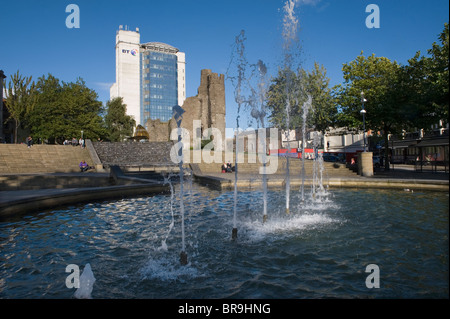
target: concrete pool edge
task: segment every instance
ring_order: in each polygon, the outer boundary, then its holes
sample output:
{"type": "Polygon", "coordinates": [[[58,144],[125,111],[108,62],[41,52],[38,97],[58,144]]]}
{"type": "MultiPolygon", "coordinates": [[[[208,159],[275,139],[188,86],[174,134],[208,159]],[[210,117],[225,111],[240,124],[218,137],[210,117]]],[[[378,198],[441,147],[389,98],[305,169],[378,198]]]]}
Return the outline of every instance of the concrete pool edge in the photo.
{"type": "MultiPolygon", "coordinates": [[[[449,192],[449,181],[443,180],[406,179],[365,178],[361,177],[359,178],[328,178],[323,180],[323,186],[333,188],[359,188],[392,189],[402,189],[423,190],[440,191],[449,192]]],[[[234,179],[229,179],[207,175],[195,175],[195,181],[202,185],[218,190],[227,190],[234,189],[234,179]]],[[[238,189],[245,189],[243,188],[255,189],[263,187],[261,178],[238,179],[237,184],[238,189]]],[[[277,188],[285,186],[285,180],[282,176],[278,178],[269,178],[267,182],[268,188],[277,188]]],[[[295,187],[303,185],[301,179],[291,177],[290,184],[295,187]]],[[[312,185],[312,179],[305,179],[304,184],[308,186],[312,185]]]]}
{"type": "MultiPolygon", "coordinates": [[[[102,200],[113,199],[143,195],[156,195],[170,192],[169,186],[158,183],[142,183],[144,184],[120,185],[113,186],[64,189],[44,189],[32,191],[8,191],[0,192],[1,197],[0,204],[0,221],[6,218],[18,216],[30,212],[54,208],[61,206],[102,200]],[[17,195],[4,198],[13,193],[17,195]]],[[[449,180],[399,179],[369,178],[359,178],[328,178],[323,181],[324,187],[335,188],[387,189],[423,190],[449,192],[449,180]]],[[[208,175],[194,175],[195,182],[212,189],[221,191],[234,189],[234,180],[208,175]]],[[[262,180],[258,178],[248,178],[246,179],[238,179],[237,185],[240,190],[262,189],[262,180]]],[[[268,179],[268,188],[274,189],[285,187],[285,180],[281,177],[268,179]]],[[[290,183],[292,187],[299,187],[302,183],[302,179],[292,177],[290,183]]],[[[305,185],[309,187],[312,183],[312,179],[305,179],[305,185]]]]}
{"type": "MultiPolygon", "coordinates": [[[[131,197],[139,195],[155,195],[167,193],[169,189],[168,185],[158,184],[147,184],[127,185],[121,185],[102,187],[76,188],[72,189],[45,189],[34,192],[37,194],[7,199],[2,198],[0,202],[0,221],[5,218],[12,217],[34,211],[41,211],[47,209],[55,208],[59,206],[69,205],[94,201],[131,197]]],[[[17,193],[21,191],[10,191],[17,193]]]]}

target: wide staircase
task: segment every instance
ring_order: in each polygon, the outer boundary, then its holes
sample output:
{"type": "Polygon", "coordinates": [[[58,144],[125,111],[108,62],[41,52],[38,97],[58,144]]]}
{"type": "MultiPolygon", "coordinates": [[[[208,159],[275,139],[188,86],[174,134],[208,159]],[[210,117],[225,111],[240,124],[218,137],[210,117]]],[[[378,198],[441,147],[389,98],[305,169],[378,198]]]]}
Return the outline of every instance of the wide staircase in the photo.
{"type": "Polygon", "coordinates": [[[83,149],[78,146],[60,145],[54,145],[36,144],[29,148],[24,144],[0,144],[0,174],[21,174],[44,173],[65,173],[80,172],[79,164],[83,159],[90,165],[94,164],[87,149],[83,149]]]}
{"type": "MultiPolygon", "coordinates": [[[[87,148],[76,147],[68,145],[41,145],[37,144],[29,148],[24,144],[0,144],[0,174],[61,173],[79,172],[79,164],[83,159],[90,165],[94,164],[87,148]]],[[[93,146],[102,164],[106,168],[113,166],[144,167],[165,168],[170,170],[178,165],[170,160],[170,150],[173,146],[173,142],[135,143],[116,143],[94,142],[93,146]]],[[[190,161],[184,164],[193,163],[194,173],[204,175],[221,173],[221,163],[207,163],[202,159],[201,163],[195,163],[194,156],[191,150],[190,161]]],[[[333,177],[355,177],[356,173],[346,168],[344,164],[339,164],[323,162],[324,176],[333,177]]],[[[258,174],[262,166],[256,155],[256,162],[252,162],[253,155],[244,154],[242,161],[238,162],[238,172],[244,174],[258,174]]],[[[289,164],[291,175],[300,175],[302,171],[302,160],[290,157],[289,164]]],[[[276,174],[282,175],[286,173],[287,160],[283,157],[277,157],[276,174]]],[[[305,170],[306,176],[313,176],[314,161],[305,159],[305,170]]],[[[271,156],[266,166],[275,165],[275,158],[271,156]]]]}

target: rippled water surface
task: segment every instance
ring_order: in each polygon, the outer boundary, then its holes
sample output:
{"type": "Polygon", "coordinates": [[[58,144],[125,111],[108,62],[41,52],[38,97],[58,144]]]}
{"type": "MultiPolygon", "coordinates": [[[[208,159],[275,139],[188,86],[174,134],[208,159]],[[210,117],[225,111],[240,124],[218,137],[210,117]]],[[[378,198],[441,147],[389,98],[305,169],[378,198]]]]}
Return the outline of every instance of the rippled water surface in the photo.
{"type": "Polygon", "coordinates": [[[262,194],[259,190],[239,192],[237,241],[231,241],[233,206],[233,192],[220,192],[194,185],[184,202],[186,207],[185,236],[189,265],[181,266],[179,262],[181,247],[181,220],[176,195],[171,208],[171,194],[92,203],[37,213],[20,219],[0,223],[0,298],[72,298],[75,289],[66,288],[66,265],[78,264],[81,271],[88,262],[96,279],[91,298],[448,298],[448,193],[336,189],[330,190],[327,196],[308,200],[300,206],[297,192],[291,193],[291,213],[287,216],[284,211],[284,191],[269,191],[269,217],[266,223],[262,222],[262,194]],[[365,271],[368,264],[376,264],[379,268],[380,288],[368,289],[366,279],[371,273],[365,271]]]}

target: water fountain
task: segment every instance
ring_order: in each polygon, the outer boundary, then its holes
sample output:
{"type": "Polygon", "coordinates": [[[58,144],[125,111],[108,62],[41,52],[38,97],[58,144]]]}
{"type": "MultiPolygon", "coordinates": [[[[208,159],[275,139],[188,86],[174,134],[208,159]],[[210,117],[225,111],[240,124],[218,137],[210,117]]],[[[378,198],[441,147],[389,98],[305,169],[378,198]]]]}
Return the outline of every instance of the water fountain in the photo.
{"type": "Polygon", "coordinates": [[[173,109],[174,116],[177,124],[178,130],[178,141],[179,145],[178,158],[179,167],[180,187],[180,210],[181,218],[182,240],[182,249],[180,255],[180,263],[183,265],[187,265],[188,263],[186,251],[185,246],[185,240],[184,211],[184,179],[183,156],[183,140],[181,131],[180,127],[182,120],[182,116],[185,111],[181,107],[177,105],[173,109]]]}
{"type": "MultiPolygon", "coordinates": [[[[189,200],[185,202],[183,158],[183,147],[179,148],[179,184],[172,183],[170,174],[166,179],[171,189],[171,195],[146,196],[69,206],[42,212],[20,219],[0,223],[0,298],[71,298],[73,291],[64,286],[66,264],[85,264],[87,279],[83,297],[106,298],[178,298],[290,298],[448,298],[448,193],[374,190],[335,189],[326,199],[317,195],[324,190],[322,176],[323,160],[317,150],[319,145],[317,134],[312,140],[316,155],[311,200],[305,200],[303,164],[302,191],[289,194],[291,189],[269,191],[263,186],[263,204],[259,190],[237,192],[237,160],[234,191],[217,191],[193,184],[189,189],[189,200]],[[382,273],[380,290],[366,288],[366,266],[374,263],[380,266],[382,273]],[[302,202],[302,206],[286,215],[284,195],[293,202],[302,202]],[[239,246],[229,241],[229,228],[233,229],[232,238],[237,239],[237,222],[240,226],[239,246]],[[185,225],[185,205],[190,217],[185,225]],[[190,261],[187,260],[186,241],[189,246],[190,261]],[[230,223],[230,206],[234,217],[230,223]],[[180,228],[176,222],[179,217],[181,221],[180,228]],[[92,290],[93,279],[97,288],[92,290]]],[[[240,69],[237,77],[236,98],[239,109],[245,102],[242,93],[245,71],[240,69]]],[[[309,98],[303,107],[304,124],[312,102],[309,98]]],[[[239,49],[243,49],[244,32],[235,40],[239,49]]],[[[176,111],[178,128],[181,122],[183,110],[177,106],[176,111]]],[[[253,112],[254,118],[262,118],[262,108],[253,112]]],[[[259,72],[264,73],[263,64],[259,64],[259,72]]],[[[236,123],[239,128],[239,111],[236,123]]],[[[241,60],[241,67],[248,65],[241,60]]],[[[302,159],[304,163],[304,139],[302,159]]],[[[179,133],[178,142],[183,143],[179,133]]]]}
{"type": "Polygon", "coordinates": [[[240,127],[239,123],[241,107],[246,103],[243,93],[245,85],[244,81],[246,81],[246,72],[247,62],[245,56],[245,46],[244,44],[246,39],[244,30],[241,30],[240,34],[235,39],[235,43],[229,67],[227,73],[227,78],[231,80],[234,86],[235,90],[234,92],[235,100],[238,106],[236,119],[235,140],[235,167],[234,194],[233,217],[233,221],[232,238],[233,240],[237,239],[237,200],[238,192],[237,188],[238,176],[238,152],[239,148],[238,141],[239,141],[238,136],[240,127]],[[234,61],[237,69],[237,75],[231,75],[230,69],[234,61]]]}
{"type": "Polygon", "coordinates": [[[286,140],[287,144],[286,165],[286,176],[285,180],[286,192],[286,213],[289,214],[290,208],[290,153],[291,149],[290,140],[290,129],[291,125],[290,121],[291,103],[297,102],[297,89],[291,77],[292,75],[291,71],[294,63],[294,58],[297,53],[295,45],[298,41],[297,35],[298,25],[298,20],[295,13],[295,6],[298,1],[292,0],[287,0],[283,8],[284,13],[283,22],[283,30],[282,34],[283,40],[283,66],[287,73],[285,90],[286,102],[285,106],[286,118],[286,140]]]}
{"type": "Polygon", "coordinates": [[[267,161],[267,148],[265,126],[265,119],[266,113],[265,109],[266,89],[266,80],[267,68],[263,61],[259,60],[256,66],[259,75],[259,79],[257,87],[256,100],[257,101],[256,105],[253,105],[252,113],[252,117],[256,119],[257,123],[258,133],[261,131],[259,131],[260,125],[263,134],[259,134],[258,142],[259,152],[262,156],[261,160],[263,164],[262,184],[263,186],[263,222],[267,222],[267,171],[266,167],[267,161]]]}
{"type": "Polygon", "coordinates": [[[305,199],[304,194],[305,176],[306,174],[305,167],[306,153],[305,155],[306,143],[306,130],[308,113],[311,107],[312,101],[312,97],[310,96],[309,95],[307,101],[303,104],[302,111],[302,174],[301,195],[301,200],[303,203],[305,199]]]}
{"type": "MultiPolygon", "coordinates": [[[[96,280],[90,297],[102,299],[161,299],[246,298],[259,299],[284,298],[288,299],[335,298],[446,298],[448,294],[448,193],[394,190],[376,190],[334,189],[325,201],[313,201],[307,191],[307,200],[297,212],[292,205],[291,214],[286,215],[284,209],[284,189],[270,189],[267,194],[270,217],[264,224],[261,220],[261,192],[240,190],[238,200],[239,244],[229,241],[229,230],[234,226],[230,217],[234,191],[217,191],[193,184],[192,205],[185,207],[191,217],[186,225],[188,265],[180,265],[179,258],[182,236],[179,213],[175,217],[175,225],[167,237],[167,231],[173,221],[170,212],[171,198],[170,194],[104,201],[49,210],[23,218],[0,223],[0,298],[72,298],[74,291],[63,285],[67,276],[65,269],[68,264],[90,264],[96,280]],[[381,269],[380,289],[368,289],[365,284],[366,276],[365,269],[368,264],[377,264],[381,269]],[[162,238],[167,240],[165,249],[161,249],[162,238]]],[[[300,192],[292,192],[292,203],[300,202],[300,192]]],[[[180,201],[178,197],[174,203],[174,211],[179,211],[180,201]]],[[[180,194],[180,184],[174,183],[175,194],[180,194]]]]}

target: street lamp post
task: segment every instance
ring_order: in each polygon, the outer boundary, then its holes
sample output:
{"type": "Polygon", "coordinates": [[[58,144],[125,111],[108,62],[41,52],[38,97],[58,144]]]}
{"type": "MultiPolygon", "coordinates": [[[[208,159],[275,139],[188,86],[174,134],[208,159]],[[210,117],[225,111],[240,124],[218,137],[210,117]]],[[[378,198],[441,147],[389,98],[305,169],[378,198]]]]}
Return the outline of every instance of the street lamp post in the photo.
{"type": "Polygon", "coordinates": [[[4,142],[3,127],[4,126],[3,121],[3,79],[6,78],[6,77],[3,70],[0,70],[0,142],[2,143],[4,142]]]}
{"type": "Polygon", "coordinates": [[[367,101],[364,97],[364,93],[362,90],[361,94],[362,110],[359,112],[362,114],[363,118],[363,130],[364,148],[364,152],[366,152],[366,143],[365,126],[365,117],[366,111],[364,107],[364,103],[367,101]]]}

